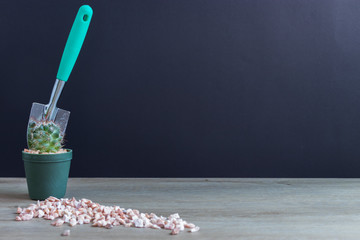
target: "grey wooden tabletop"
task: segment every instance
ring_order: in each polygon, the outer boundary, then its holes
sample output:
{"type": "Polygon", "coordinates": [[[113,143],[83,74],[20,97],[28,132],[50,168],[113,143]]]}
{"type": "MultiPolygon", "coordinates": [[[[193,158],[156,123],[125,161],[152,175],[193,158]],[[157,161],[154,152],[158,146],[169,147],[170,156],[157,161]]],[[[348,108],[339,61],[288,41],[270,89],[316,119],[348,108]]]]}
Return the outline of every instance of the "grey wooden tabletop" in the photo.
{"type": "Polygon", "coordinates": [[[26,180],[22,178],[0,178],[0,239],[151,239],[272,239],[276,240],[307,239],[324,239],[328,240],[337,239],[360,239],[360,179],[218,179],[213,178],[205,179],[163,179],[79,178],[69,179],[67,192],[65,197],[87,198],[104,205],[118,205],[124,208],[138,209],[142,212],[153,212],[159,215],[167,216],[173,213],[179,213],[183,219],[200,226],[200,231],[195,233],[182,232],[178,235],[172,237],[167,230],[162,230],[115,227],[111,229],[92,227],[88,224],[84,225],[54,227],[50,225],[51,221],[42,219],[34,219],[30,221],[20,222],[14,221],[16,207],[25,207],[34,202],[28,198],[26,180]],[[60,236],[64,229],[71,229],[71,236],[67,237],[60,236]]]}

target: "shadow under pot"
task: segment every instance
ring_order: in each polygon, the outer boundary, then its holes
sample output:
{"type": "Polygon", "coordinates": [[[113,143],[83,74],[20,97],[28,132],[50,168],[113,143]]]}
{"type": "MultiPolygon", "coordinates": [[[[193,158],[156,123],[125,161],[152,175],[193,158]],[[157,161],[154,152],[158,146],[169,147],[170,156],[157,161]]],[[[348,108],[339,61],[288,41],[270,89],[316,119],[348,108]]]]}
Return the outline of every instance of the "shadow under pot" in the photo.
{"type": "Polygon", "coordinates": [[[22,158],[24,162],[24,165],[29,195],[30,199],[37,200],[43,200],[51,196],[55,197],[60,198],[64,197],[66,191],[70,167],[71,162],[72,158],[72,149],[66,149],[67,152],[63,153],[53,154],[34,154],[22,151],[22,158]]]}

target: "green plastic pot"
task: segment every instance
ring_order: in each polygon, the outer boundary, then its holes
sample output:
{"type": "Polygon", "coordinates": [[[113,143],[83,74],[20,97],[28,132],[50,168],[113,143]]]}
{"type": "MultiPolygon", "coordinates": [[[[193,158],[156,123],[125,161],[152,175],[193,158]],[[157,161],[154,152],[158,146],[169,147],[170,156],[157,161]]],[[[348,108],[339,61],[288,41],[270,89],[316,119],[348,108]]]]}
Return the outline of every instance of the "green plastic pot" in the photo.
{"type": "Polygon", "coordinates": [[[29,197],[34,200],[43,200],[51,196],[55,197],[60,198],[64,197],[66,190],[72,156],[72,150],[66,148],[67,152],[66,153],[52,154],[34,154],[28,153],[23,151],[22,154],[27,182],[29,197]]]}

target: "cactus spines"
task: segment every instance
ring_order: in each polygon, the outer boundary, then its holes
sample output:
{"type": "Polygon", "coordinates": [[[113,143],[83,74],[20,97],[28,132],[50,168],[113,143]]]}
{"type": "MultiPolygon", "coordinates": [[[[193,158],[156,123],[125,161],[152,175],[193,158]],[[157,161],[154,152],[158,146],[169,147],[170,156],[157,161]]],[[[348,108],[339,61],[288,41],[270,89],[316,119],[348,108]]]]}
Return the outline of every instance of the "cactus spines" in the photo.
{"type": "Polygon", "coordinates": [[[63,139],[64,137],[60,130],[60,126],[51,121],[45,122],[40,122],[30,121],[28,127],[27,138],[29,150],[33,150],[38,151],[41,153],[55,153],[59,151],[62,147],[63,139]]]}

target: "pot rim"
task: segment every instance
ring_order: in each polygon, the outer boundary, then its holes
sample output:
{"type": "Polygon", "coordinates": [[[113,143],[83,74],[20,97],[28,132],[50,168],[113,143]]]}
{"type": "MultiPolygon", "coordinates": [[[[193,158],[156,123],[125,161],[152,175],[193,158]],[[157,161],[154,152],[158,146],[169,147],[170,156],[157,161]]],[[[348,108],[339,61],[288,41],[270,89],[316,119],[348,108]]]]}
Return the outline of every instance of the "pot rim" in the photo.
{"type": "Polygon", "coordinates": [[[43,154],[39,153],[41,154],[37,153],[33,153],[25,152],[23,149],[22,153],[24,154],[33,155],[38,155],[36,156],[40,155],[43,156],[47,155],[45,156],[54,155],[67,154],[73,151],[71,150],[73,149],[69,149],[65,148],[64,150],[68,151],[67,152],[57,153],[41,153],[43,154]]]}
{"type": "Polygon", "coordinates": [[[64,149],[68,151],[64,153],[46,154],[38,154],[30,153],[22,151],[22,157],[23,161],[28,162],[47,163],[53,162],[57,162],[70,161],[72,158],[72,149],[64,149]]]}

